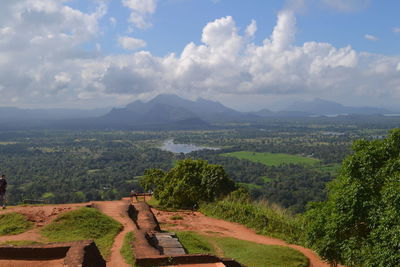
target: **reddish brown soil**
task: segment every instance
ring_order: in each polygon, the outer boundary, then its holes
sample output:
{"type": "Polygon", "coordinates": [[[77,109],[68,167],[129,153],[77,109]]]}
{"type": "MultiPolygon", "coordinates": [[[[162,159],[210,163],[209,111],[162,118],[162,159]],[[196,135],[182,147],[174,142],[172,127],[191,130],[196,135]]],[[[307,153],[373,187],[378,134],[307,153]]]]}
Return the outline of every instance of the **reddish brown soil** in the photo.
{"type": "Polygon", "coordinates": [[[202,234],[209,235],[225,236],[267,245],[277,245],[291,247],[303,253],[310,261],[310,267],[329,267],[330,265],[320,259],[316,253],[309,249],[299,246],[285,243],[285,241],[257,234],[252,230],[242,225],[204,216],[202,213],[198,212],[185,211],[181,212],[170,212],[153,209],[153,212],[163,229],[171,231],[177,230],[182,231],[194,231],[202,234]],[[183,220],[172,220],[171,217],[175,215],[183,216],[183,220]]]}
{"type": "Polygon", "coordinates": [[[15,260],[0,260],[0,267],[28,267],[26,266],[33,267],[60,267],[64,266],[63,263],[64,259],[56,259],[58,260],[39,261],[35,261],[15,260]]]}
{"type": "MultiPolygon", "coordinates": [[[[23,214],[31,221],[34,222],[35,226],[32,230],[16,235],[4,236],[0,236],[0,243],[8,241],[29,241],[46,242],[46,239],[39,234],[41,228],[49,223],[61,213],[75,209],[79,207],[86,206],[92,203],[80,203],[78,204],[44,205],[45,206],[20,206],[10,207],[5,210],[0,210],[0,214],[11,212],[15,212],[23,214]]],[[[94,206],[107,215],[112,217],[121,223],[124,227],[122,231],[116,237],[111,251],[111,255],[107,262],[107,266],[120,267],[128,267],[120,254],[120,249],[122,246],[124,235],[130,231],[138,231],[135,225],[129,217],[127,212],[130,201],[129,197],[119,201],[93,202],[94,206]]],[[[0,266],[28,266],[33,267],[42,266],[62,266],[62,259],[61,261],[61,265],[58,265],[59,261],[29,261],[29,265],[24,261],[0,261],[0,266]]],[[[153,250],[148,253],[154,254],[153,250]]],[[[142,252],[146,255],[146,250],[142,252]]]]}

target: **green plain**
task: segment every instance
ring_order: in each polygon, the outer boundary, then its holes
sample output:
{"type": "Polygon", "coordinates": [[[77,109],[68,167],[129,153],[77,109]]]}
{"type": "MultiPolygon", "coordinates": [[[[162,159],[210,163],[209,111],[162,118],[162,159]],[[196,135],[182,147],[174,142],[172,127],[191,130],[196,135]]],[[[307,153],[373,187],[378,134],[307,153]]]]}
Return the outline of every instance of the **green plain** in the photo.
{"type": "Polygon", "coordinates": [[[239,159],[243,159],[248,160],[254,162],[261,163],[268,166],[277,166],[283,164],[309,164],[311,165],[319,162],[319,159],[310,158],[302,156],[294,155],[279,153],[271,153],[265,152],[265,153],[245,151],[236,152],[220,154],[221,156],[234,157],[239,159]]]}

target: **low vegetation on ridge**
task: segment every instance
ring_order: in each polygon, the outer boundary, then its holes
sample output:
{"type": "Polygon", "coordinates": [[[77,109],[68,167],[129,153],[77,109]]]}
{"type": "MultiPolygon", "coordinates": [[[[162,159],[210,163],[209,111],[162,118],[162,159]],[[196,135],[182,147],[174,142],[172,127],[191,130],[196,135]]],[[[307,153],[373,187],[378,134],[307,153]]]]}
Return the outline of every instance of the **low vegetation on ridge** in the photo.
{"type": "Polygon", "coordinates": [[[302,244],[304,239],[303,233],[304,229],[304,221],[303,217],[299,215],[295,216],[286,210],[276,205],[263,201],[253,201],[245,199],[237,199],[230,197],[214,203],[205,203],[200,206],[201,212],[208,216],[242,224],[257,231],[257,233],[274,237],[279,238],[291,243],[302,244]]]}

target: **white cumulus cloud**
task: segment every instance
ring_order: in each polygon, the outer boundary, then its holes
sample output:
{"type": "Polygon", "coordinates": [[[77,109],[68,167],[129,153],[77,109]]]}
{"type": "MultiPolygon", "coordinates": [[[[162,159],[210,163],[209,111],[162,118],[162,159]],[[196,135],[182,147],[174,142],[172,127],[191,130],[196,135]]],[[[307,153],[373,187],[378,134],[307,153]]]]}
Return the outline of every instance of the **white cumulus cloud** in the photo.
{"type": "MultiPolygon", "coordinates": [[[[273,100],[277,95],[288,96],[315,96],[358,101],[371,101],[364,104],[371,104],[378,99],[393,103],[400,102],[400,57],[359,52],[350,46],[336,47],[330,43],[308,42],[299,45],[295,43],[296,23],[295,13],[285,10],[278,14],[276,25],[261,44],[255,43],[251,37],[255,34],[257,27],[255,20],[241,33],[233,17],[223,17],[207,23],[201,34],[201,44],[188,43],[180,53],[174,53],[159,57],[147,51],[134,51],[129,54],[101,55],[101,49],[90,51],[82,50],[81,45],[94,39],[99,33],[99,21],[105,12],[105,7],[100,4],[94,13],[86,13],[69,7],[57,0],[18,0],[12,1],[1,1],[0,6],[0,105],[10,104],[32,106],[70,106],[74,105],[99,106],[124,104],[139,96],[143,97],[163,93],[175,93],[187,96],[219,97],[223,95],[244,99],[249,95],[271,96],[273,100]]],[[[129,50],[144,48],[144,41],[130,37],[121,37],[118,41],[121,46],[129,50]]],[[[156,7],[143,6],[137,9],[149,13],[156,7]]]]}
{"type": "Polygon", "coordinates": [[[145,41],[143,40],[124,36],[126,37],[119,37],[118,41],[121,47],[127,50],[136,50],[144,47],[147,45],[145,41]]]}
{"type": "Polygon", "coordinates": [[[157,1],[155,0],[122,0],[123,5],[131,10],[131,14],[130,15],[129,20],[136,28],[143,29],[149,28],[152,24],[149,21],[149,17],[153,14],[155,13],[157,6],[157,1]]]}
{"type": "Polygon", "coordinates": [[[281,51],[288,48],[289,44],[290,46],[294,40],[295,36],[296,28],[296,20],[293,12],[289,11],[283,11],[278,14],[278,20],[271,37],[271,44],[273,49],[277,51],[281,51]]]}
{"type": "Polygon", "coordinates": [[[251,24],[248,25],[246,29],[246,35],[250,37],[253,37],[255,34],[257,30],[257,24],[255,20],[253,19],[251,23],[251,24]]]}
{"type": "Polygon", "coordinates": [[[379,41],[379,38],[373,35],[369,34],[365,34],[364,37],[366,39],[372,41],[379,41]]]}

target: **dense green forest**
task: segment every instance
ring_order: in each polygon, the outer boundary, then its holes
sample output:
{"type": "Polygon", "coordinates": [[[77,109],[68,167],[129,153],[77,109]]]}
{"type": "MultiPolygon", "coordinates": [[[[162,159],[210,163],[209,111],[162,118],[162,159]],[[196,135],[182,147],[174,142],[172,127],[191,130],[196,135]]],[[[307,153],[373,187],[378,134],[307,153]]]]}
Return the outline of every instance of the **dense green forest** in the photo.
{"type": "MultiPolygon", "coordinates": [[[[400,130],[388,131],[392,124],[376,123],[317,121],[297,121],[293,120],[262,125],[239,125],[222,130],[145,132],[141,131],[0,131],[0,172],[6,175],[8,180],[7,196],[9,204],[34,203],[60,203],[118,199],[129,194],[130,190],[143,190],[140,182],[149,177],[148,169],[157,170],[161,184],[168,192],[157,192],[160,196],[175,192],[179,195],[182,180],[175,179],[176,184],[169,184],[169,177],[178,177],[177,173],[186,173],[187,168],[200,170],[195,176],[185,176],[186,180],[196,183],[198,177],[208,177],[207,172],[215,174],[214,180],[201,180],[200,186],[208,197],[202,201],[218,201],[202,207],[207,214],[243,223],[261,232],[314,248],[320,255],[334,264],[343,263],[349,266],[398,266],[399,234],[398,220],[399,200],[399,164],[400,130]],[[164,141],[172,139],[176,143],[200,145],[217,148],[213,150],[199,150],[184,154],[162,150],[164,141]],[[221,211],[230,209],[231,205],[239,207],[234,214],[221,211]],[[236,190],[226,200],[217,200],[232,190],[236,190]],[[279,152],[279,161],[267,162],[279,152]],[[285,163],[285,157],[297,160],[285,163]],[[234,155],[246,155],[241,158],[234,155]],[[231,184],[230,179],[237,183],[231,184]],[[227,191],[226,183],[230,184],[227,191]]],[[[179,206],[196,207],[202,203],[190,198],[179,203],[168,198],[165,202],[171,206],[179,206]]]]}
{"type": "Polygon", "coordinates": [[[349,266],[400,266],[400,223],[400,128],[391,131],[389,136],[383,140],[359,140],[353,143],[354,154],[348,157],[343,163],[342,173],[329,185],[328,197],[326,201],[312,204],[306,214],[307,227],[306,238],[308,245],[312,247],[324,258],[334,264],[345,264],[349,266]]]}
{"type": "Polygon", "coordinates": [[[380,138],[387,133],[387,125],[367,125],[350,122],[312,121],[293,121],[273,122],[263,125],[232,126],[225,130],[147,132],[133,131],[0,131],[0,172],[7,174],[9,186],[7,193],[9,204],[37,201],[43,201],[47,203],[57,203],[117,199],[128,194],[131,189],[142,190],[138,182],[146,169],[159,168],[166,171],[173,167],[176,161],[187,158],[204,159],[213,164],[222,165],[230,178],[249,189],[254,200],[266,198],[294,212],[304,212],[307,202],[326,199],[325,184],[336,176],[341,162],[351,151],[351,141],[361,138],[380,138]],[[319,159],[319,163],[313,165],[299,164],[283,164],[276,166],[270,166],[244,159],[223,156],[222,154],[237,151],[245,151],[283,153],[319,159]],[[220,150],[202,150],[187,154],[164,151],[159,148],[166,139],[173,139],[178,143],[190,143],[215,147],[220,150]]]}

